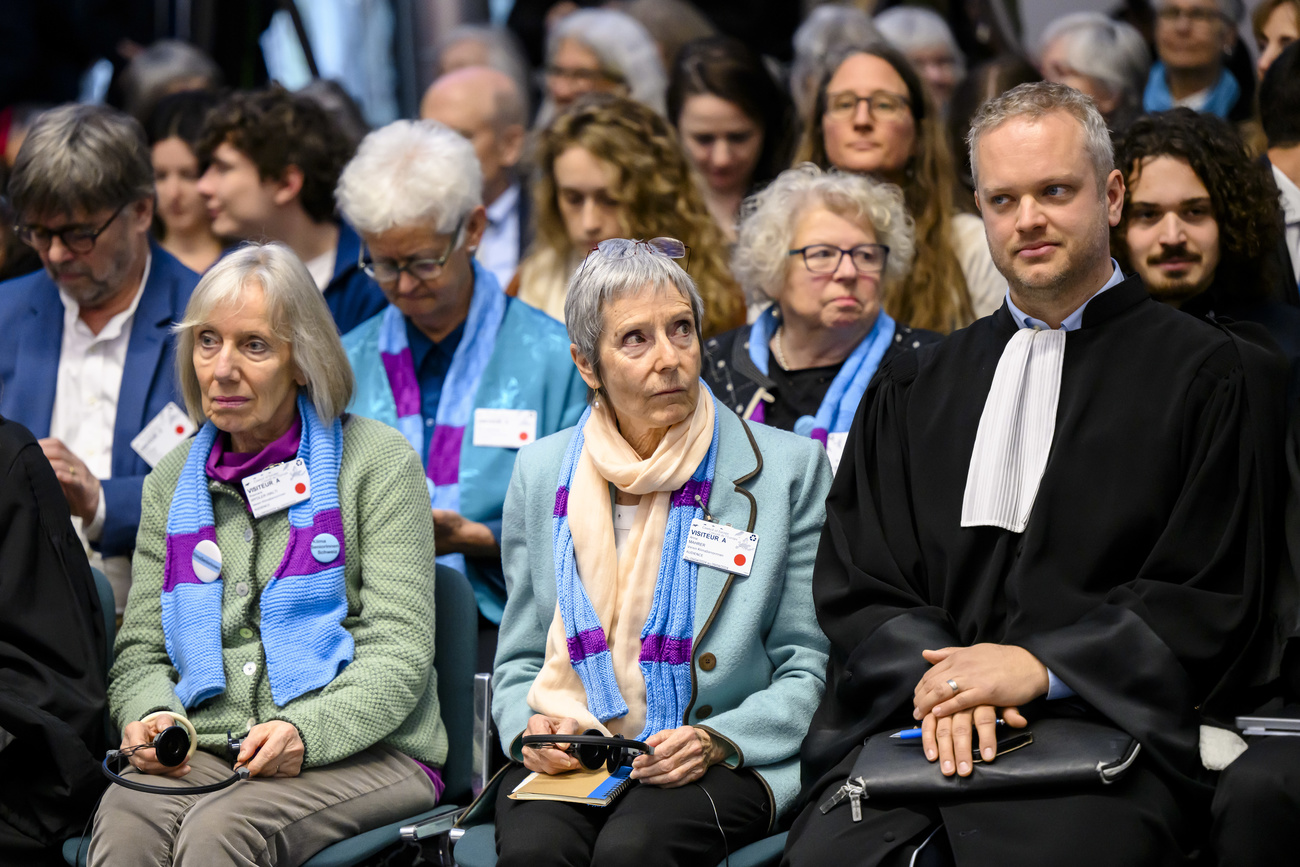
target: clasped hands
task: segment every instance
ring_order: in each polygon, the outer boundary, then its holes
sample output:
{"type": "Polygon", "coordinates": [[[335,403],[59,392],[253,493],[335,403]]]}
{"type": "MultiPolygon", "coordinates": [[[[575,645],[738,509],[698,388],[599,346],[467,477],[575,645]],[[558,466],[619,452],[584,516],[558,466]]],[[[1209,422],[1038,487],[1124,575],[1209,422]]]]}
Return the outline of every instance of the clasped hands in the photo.
{"type": "MultiPolygon", "coordinates": [[[[295,777],[301,772],[304,753],[304,746],[296,727],[287,721],[273,720],[254,726],[244,738],[233,768],[248,767],[250,777],[295,777]]],[[[123,730],[121,750],[126,750],[141,744],[150,744],[159,733],[175,723],[174,718],[166,714],[159,714],[146,722],[142,721],[131,722],[123,730]]],[[[168,767],[158,762],[154,748],[136,750],[129,757],[130,763],[142,773],[177,778],[187,776],[192,768],[187,760],[177,767],[168,767]]]]}
{"type": "Polygon", "coordinates": [[[923,651],[922,655],[932,666],[914,688],[914,718],[921,722],[923,748],[929,762],[939,761],[944,776],[968,776],[972,771],[972,737],[977,735],[982,759],[987,762],[993,761],[997,751],[997,721],[999,714],[1008,726],[1021,729],[1028,724],[1018,708],[1048,692],[1049,682],[1046,666],[1027,650],[1016,646],[986,643],[965,647],[950,647],[923,651]]]}
{"type": "MultiPolygon", "coordinates": [[[[640,754],[633,760],[631,778],[644,784],[673,788],[685,785],[701,778],[709,766],[721,762],[727,752],[703,729],[687,725],[678,728],[657,732],[646,738],[645,743],[654,748],[654,755],[640,754]]],[[[523,764],[531,771],[547,774],[556,774],[580,768],[577,758],[563,751],[564,744],[560,741],[555,748],[527,748],[523,750],[523,764]]],[[[581,730],[577,721],[571,718],[558,718],[535,713],[530,719],[524,735],[550,735],[579,734],[581,730]]]]}

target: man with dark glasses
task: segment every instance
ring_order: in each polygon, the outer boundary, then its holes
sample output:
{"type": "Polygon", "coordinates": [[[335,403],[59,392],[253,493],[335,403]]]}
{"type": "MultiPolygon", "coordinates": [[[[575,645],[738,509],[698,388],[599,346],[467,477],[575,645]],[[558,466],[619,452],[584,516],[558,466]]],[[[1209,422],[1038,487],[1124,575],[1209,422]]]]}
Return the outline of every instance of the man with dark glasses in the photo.
{"type": "Polygon", "coordinates": [[[84,537],[104,558],[94,560],[112,580],[119,612],[130,584],[130,555],[135,543],[143,478],[155,462],[194,429],[181,410],[173,375],[171,323],[179,318],[198,277],[149,239],[154,209],[154,182],[149,150],[139,125],[123,113],[92,106],[64,106],[40,116],[21,149],[7,190],[14,209],[17,236],[36,251],[45,270],[0,285],[0,413],[28,427],[40,440],[84,537]]]}

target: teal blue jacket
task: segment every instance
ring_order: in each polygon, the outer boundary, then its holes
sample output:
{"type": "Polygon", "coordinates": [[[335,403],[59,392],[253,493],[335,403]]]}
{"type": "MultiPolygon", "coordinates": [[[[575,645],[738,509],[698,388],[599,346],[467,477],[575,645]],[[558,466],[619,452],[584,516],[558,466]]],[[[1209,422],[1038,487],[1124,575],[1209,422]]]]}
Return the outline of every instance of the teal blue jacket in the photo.
{"type": "MultiPolygon", "coordinates": [[[[474,408],[534,409],[537,413],[537,439],[576,424],[586,406],[586,386],[572,360],[567,332],[562,324],[525,303],[509,298],[493,355],[482,376],[474,401],[474,408]]],[[[460,514],[469,520],[493,525],[501,521],[506,492],[518,449],[473,446],[473,416],[462,439],[459,470],[460,514]]],[[[356,377],[356,390],[348,411],[397,427],[396,407],[378,348],[382,311],[343,337],[343,343],[356,377]]],[[[488,570],[477,568],[473,559],[467,559],[468,574],[482,614],[493,622],[499,622],[505,602],[505,588],[499,585],[488,570]]],[[[494,277],[475,262],[475,291],[501,291],[494,277]]]]}
{"type": "MultiPolygon", "coordinates": [[[[738,485],[752,494],[757,504],[754,531],[760,536],[750,577],[739,577],[704,566],[699,567],[694,618],[692,673],[693,698],[681,723],[700,726],[732,746],[727,765],[754,769],[770,791],[774,821],[793,804],[799,788],[799,747],[823,693],[828,644],[816,621],[811,590],[813,569],[832,475],[824,450],[813,440],[758,424],[748,426],[761,456],[761,471],[738,485]]],[[[547,632],[555,612],[556,596],[552,533],[555,496],[561,461],[574,432],[568,429],[522,449],[506,499],[502,543],[508,599],[500,631],[493,678],[493,713],[507,753],[520,759],[519,739],[531,714],[526,695],[542,666],[547,632]]],[[[721,428],[715,476],[707,506],[717,523],[746,528],[751,514],[750,501],[736,490],[735,481],[752,475],[760,462],[739,417],[714,401],[721,428]]]]}

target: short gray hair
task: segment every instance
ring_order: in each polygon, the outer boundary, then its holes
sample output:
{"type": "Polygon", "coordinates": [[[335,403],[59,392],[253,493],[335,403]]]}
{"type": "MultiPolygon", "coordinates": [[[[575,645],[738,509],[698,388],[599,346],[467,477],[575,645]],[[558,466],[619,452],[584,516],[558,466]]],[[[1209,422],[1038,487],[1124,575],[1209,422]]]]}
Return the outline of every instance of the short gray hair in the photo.
{"type": "MultiPolygon", "coordinates": [[[[606,255],[598,249],[591,252],[569,281],[564,307],[565,322],[571,342],[592,367],[600,380],[599,343],[605,326],[604,309],[608,304],[630,295],[635,295],[647,288],[675,288],[691,306],[697,340],[702,340],[703,302],[694,280],[672,258],[639,245],[631,256],[615,258],[606,255]]],[[[595,397],[595,393],[589,393],[589,400],[595,397]]]]}
{"type": "Polygon", "coordinates": [[[978,143],[981,137],[1014,118],[1040,119],[1056,112],[1064,112],[1079,122],[1084,130],[1084,146],[1097,178],[1098,194],[1104,196],[1106,179],[1114,167],[1114,148],[1107,126],[1091,98],[1075,89],[1059,83],[1042,81],[1022,84],[984,103],[972,119],[967,141],[972,171],[978,196],[978,163],[976,157],[978,143]]]}
{"type": "Polygon", "coordinates": [[[482,202],[482,171],[471,143],[460,134],[435,121],[398,120],[367,135],[341,174],[335,196],[343,216],[361,233],[375,235],[396,227],[429,225],[442,235],[452,233],[459,222],[482,202]]]}
{"type": "Polygon", "coordinates": [[[34,122],[18,154],[8,185],[10,201],[20,221],[37,215],[70,214],[80,209],[89,212],[112,209],[153,196],[155,190],[151,154],[143,129],[137,121],[122,112],[102,106],[73,104],[54,108],[40,114],[34,122]]]}
{"type": "Polygon", "coordinates": [[[1044,30],[1039,43],[1040,57],[1052,43],[1066,38],[1066,56],[1071,67],[1080,74],[1099,81],[1113,93],[1119,96],[1121,104],[1135,106],[1140,100],[1148,75],[1151,62],[1149,50],[1141,34],[1129,24],[1111,19],[1099,12],[1079,12],[1066,15],[1052,21],[1044,30]]]}
{"type": "MultiPolygon", "coordinates": [[[[645,105],[662,116],[666,111],[667,76],[655,41],[640,22],[623,12],[600,8],[584,8],[564,17],[552,29],[547,39],[547,59],[551,58],[566,39],[577,41],[597,56],[603,70],[619,75],[628,89],[628,97],[645,105]]],[[[554,109],[547,101],[547,107],[553,115],[554,109]]]]}
{"type": "Polygon", "coordinates": [[[265,301],[269,328],[276,336],[290,344],[292,361],[306,380],[306,389],[320,419],[327,424],[342,414],[351,400],[355,385],[354,375],[329,308],[304,263],[286,246],[279,243],[246,244],[219,260],[201,279],[190,298],[182,321],[172,327],[177,337],[175,367],[188,413],[197,423],[203,424],[202,395],[193,361],[196,328],[208,322],[216,307],[240,303],[249,288],[260,287],[265,301]]]}
{"type": "Polygon", "coordinates": [[[119,85],[123,95],[124,108],[143,124],[148,123],[157,104],[166,95],[182,90],[213,89],[221,83],[221,68],[202,50],[182,40],[164,39],[153,43],[134,56],[123,71],[119,85]]]}
{"type": "Polygon", "coordinates": [[[901,283],[910,271],[915,249],[913,222],[905,207],[902,192],[898,187],[860,175],[823,170],[809,162],[781,173],[765,189],[746,200],[731,263],[732,272],[753,301],[776,299],[785,283],[792,257],[788,254],[800,221],[810,210],[820,206],[864,228],[871,228],[878,242],[890,248],[881,286],[901,283]]]}
{"type": "Polygon", "coordinates": [[[834,59],[843,60],[847,49],[857,49],[879,43],[883,38],[869,15],[858,8],[829,3],[815,7],[795,32],[793,38],[794,56],[790,71],[789,84],[798,117],[806,123],[813,113],[819,86],[840,65],[834,59]]]}
{"type": "Polygon", "coordinates": [[[515,81],[525,118],[521,123],[525,123],[528,110],[527,102],[531,87],[530,66],[517,37],[508,29],[485,24],[465,23],[452,28],[439,43],[439,73],[444,74],[450,70],[441,70],[441,55],[450,47],[462,42],[476,42],[484,45],[486,58],[483,65],[503,73],[515,81]]]}
{"type": "Polygon", "coordinates": [[[897,6],[884,11],[875,17],[874,22],[883,37],[896,48],[905,54],[937,46],[945,47],[951,55],[959,75],[965,75],[965,58],[947,23],[939,14],[928,8],[909,6],[897,6]]]}

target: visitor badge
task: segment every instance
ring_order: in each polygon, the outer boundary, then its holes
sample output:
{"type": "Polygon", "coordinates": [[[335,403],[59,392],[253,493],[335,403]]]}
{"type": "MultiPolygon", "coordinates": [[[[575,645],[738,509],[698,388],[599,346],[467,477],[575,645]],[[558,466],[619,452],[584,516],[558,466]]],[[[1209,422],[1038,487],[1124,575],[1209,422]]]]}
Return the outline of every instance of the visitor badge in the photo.
{"type": "Polygon", "coordinates": [[[303,459],[297,458],[292,461],[276,464],[243,480],[243,486],[251,510],[255,518],[260,518],[304,501],[310,497],[310,476],[303,459]]]}
{"type": "Polygon", "coordinates": [[[474,430],[472,444],[477,447],[519,448],[536,440],[537,412],[532,410],[479,408],[474,411],[474,430]]]}
{"type": "Polygon", "coordinates": [[[826,450],[830,463],[833,475],[837,472],[844,450],[847,438],[847,432],[830,432],[827,436],[826,450]]]}
{"type": "Polygon", "coordinates": [[[684,557],[686,561],[714,568],[745,577],[750,575],[758,539],[756,534],[696,518],[691,524],[685,546],[684,557]]]}
{"type": "Polygon", "coordinates": [[[155,467],[169,452],[196,431],[196,425],[178,406],[175,402],[168,402],[163,408],[130,443],[132,448],[151,468],[155,467]]]}

